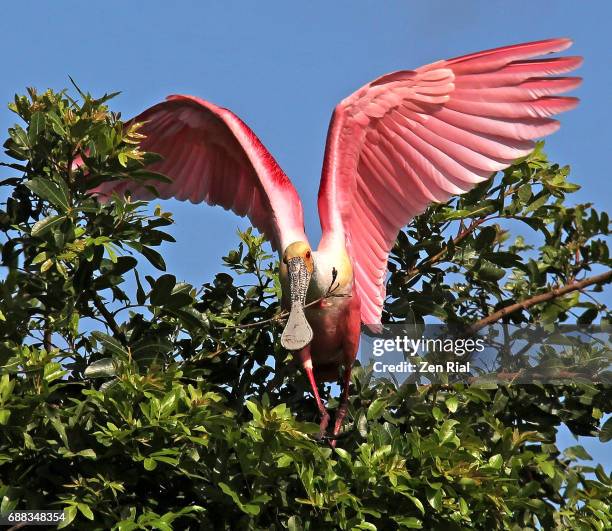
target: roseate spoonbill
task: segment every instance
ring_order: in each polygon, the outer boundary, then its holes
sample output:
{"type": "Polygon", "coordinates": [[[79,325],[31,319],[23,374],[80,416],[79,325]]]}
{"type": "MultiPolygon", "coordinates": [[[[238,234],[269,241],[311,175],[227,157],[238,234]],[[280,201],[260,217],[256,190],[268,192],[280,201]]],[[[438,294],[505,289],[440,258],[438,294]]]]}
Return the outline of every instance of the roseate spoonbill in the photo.
{"type": "MultiPolygon", "coordinates": [[[[534,140],[556,131],[560,124],[550,116],[577,106],[577,98],[556,96],[579,85],[578,77],[556,77],[581,65],[580,57],[534,58],[568,48],[572,41],[560,38],[504,47],[437,62],[412,70],[392,72],[366,84],[336,106],[329,127],[318,200],[322,237],[316,252],[305,235],[301,202],[294,186],[253,132],[233,112],[193,96],[174,95],[146,110],[133,120],[144,123],[142,149],[165,157],[150,168],[171,177],[172,183],[154,184],[160,197],[219,205],[249,219],[266,236],[279,254],[284,308],[291,310],[280,341],[285,348],[295,351],[308,378],[321,415],[321,435],[325,434],[330,417],[317,390],[317,382],[335,380],[343,367],[341,399],[332,433],[337,436],[347,411],[351,370],[358,349],[361,323],[374,325],[380,322],[384,298],[388,255],[400,229],[432,202],[441,202],[466,191],[534,149],[534,140]],[[340,297],[324,298],[333,283],[340,297]],[[309,302],[322,298],[317,304],[304,307],[309,302]]],[[[130,190],[133,198],[152,199],[155,194],[141,185],[126,181],[106,183],[93,190],[103,196],[130,190]]]]}

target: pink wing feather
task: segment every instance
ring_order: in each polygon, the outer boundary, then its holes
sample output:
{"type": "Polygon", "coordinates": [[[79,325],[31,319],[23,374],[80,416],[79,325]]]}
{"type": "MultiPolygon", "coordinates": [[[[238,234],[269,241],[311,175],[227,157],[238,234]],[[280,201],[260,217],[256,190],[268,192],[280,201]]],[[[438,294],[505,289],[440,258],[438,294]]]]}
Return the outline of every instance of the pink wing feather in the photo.
{"type": "MultiPolygon", "coordinates": [[[[301,201],[291,182],[253,132],[235,115],[228,110],[195,97],[177,95],[168,97],[166,101],[153,106],[134,118],[132,122],[145,122],[139,131],[147,136],[140,145],[143,150],[157,153],[163,156],[163,160],[151,165],[149,169],[162,173],[171,179],[172,183],[149,182],[163,199],[172,197],[197,203],[204,201],[212,205],[219,205],[249,219],[271,242],[274,247],[283,249],[293,241],[306,241],[301,201]]],[[[115,193],[121,194],[128,190],[135,199],[150,199],[156,196],[139,183],[120,181],[103,184],[93,190],[103,198],[115,193]]]]}
{"type": "Polygon", "coordinates": [[[575,107],[578,99],[555,96],[576,87],[581,80],[575,77],[548,77],[571,71],[580,65],[582,58],[570,57],[531,60],[535,57],[564,50],[572,44],[569,39],[553,39],[489,50],[427,65],[416,70],[395,72],[378,78],[355,92],[336,107],[329,128],[318,203],[323,236],[322,247],[346,243],[353,261],[356,290],[361,300],[361,321],[372,326],[380,322],[384,297],[388,255],[400,229],[434,201],[445,201],[455,194],[461,194],[533,150],[535,138],[545,136],[557,130],[560,124],[549,116],[575,107]]]}

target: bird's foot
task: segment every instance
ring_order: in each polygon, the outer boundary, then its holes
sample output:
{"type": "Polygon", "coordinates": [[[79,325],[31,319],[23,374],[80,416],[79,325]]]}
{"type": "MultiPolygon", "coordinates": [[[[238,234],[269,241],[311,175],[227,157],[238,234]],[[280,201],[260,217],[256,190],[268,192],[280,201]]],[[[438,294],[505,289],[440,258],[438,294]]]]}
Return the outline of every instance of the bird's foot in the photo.
{"type": "Polygon", "coordinates": [[[334,435],[326,435],[324,436],[324,440],[329,444],[331,448],[335,448],[337,443],[339,440],[347,438],[349,434],[347,433],[340,433],[342,434],[334,435]]]}
{"type": "Polygon", "coordinates": [[[326,438],[327,425],[328,426],[330,419],[330,415],[329,415],[326,410],[322,415],[320,423],[320,428],[318,436],[318,440],[322,440],[326,438]]]}
{"type": "Polygon", "coordinates": [[[346,415],[348,410],[348,402],[345,400],[343,400],[337,411],[335,423],[332,437],[330,437],[330,445],[332,448],[336,448],[337,441],[340,437],[339,435],[346,415]]]}
{"type": "Polygon", "coordinates": [[[338,441],[338,440],[344,436],[344,434],[340,434],[340,429],[341,425],[336,425],[333,432],[332,436],[328,438],[331,448],[335,448],[338,441]]]}

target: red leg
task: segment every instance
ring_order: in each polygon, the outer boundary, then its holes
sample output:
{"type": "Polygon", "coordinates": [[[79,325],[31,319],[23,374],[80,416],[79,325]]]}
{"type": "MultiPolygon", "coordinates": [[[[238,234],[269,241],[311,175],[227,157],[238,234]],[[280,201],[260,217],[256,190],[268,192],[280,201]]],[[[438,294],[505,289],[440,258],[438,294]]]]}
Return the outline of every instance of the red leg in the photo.
{"type": "Polygon", "coordinates": [[[360,311],[360,304],[357,295],[353,294],[351,302],[349,318],[346,322],[345,335],[345,339],[343,347],[344,367],[342,382],[342,387],[340,401],[336,416],[333,433],[334,438],[331,442],[331,446],[335,448],[337,441],[336,437],[341,428],[348,409],[349,390],[352,370],[353,365],[355,361],[359,347],[361,326],[360,311]]]}
{"type": "MultiPolygon", "coordinates": [[[[347,364],[344,369],[341,395],[340,402],[336,415],[336,418],[333,432],[333,436],[336,437],[339,433],[348,409],[349,390],[352,368],[352,364],[347,364]]],[[[337,441],[334,437],[331,442],[332,447],[336,446],[337,441]]]]}
{"type": "Polygon", "coordinates": [[[323,438],[326,432],[330,417],[319,395],[317,383],[314,376],[313,370],[313,366],[310,351],[310,346],[307,346],[300,351],[299,352],[300,360],[308,378],[319,410],[321,415],[319,438],[323,438]]]}

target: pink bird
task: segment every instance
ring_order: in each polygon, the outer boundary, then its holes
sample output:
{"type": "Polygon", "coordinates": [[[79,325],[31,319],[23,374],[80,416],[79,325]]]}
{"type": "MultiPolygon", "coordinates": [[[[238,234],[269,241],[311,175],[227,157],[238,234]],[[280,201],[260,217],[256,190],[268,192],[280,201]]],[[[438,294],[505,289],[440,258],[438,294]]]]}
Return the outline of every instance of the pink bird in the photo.
{"type": "MultiPolygon", "coordinates": [[[[172,183],[154,184],[160,197],[219,205],[249,219],[269,240],[279,255],[284,308],[290,311],[281,339],[282,346],[295,352],[308,378],[321,415],[321,436],[325,435],[330,417],[318,393],[317,382],[335,380],[343,368],[341,398],[332,435],[336,437],[347,411],[351,371],[359,345],[361,324],[379,325],[384,301],[388,254],[401,228],[433,202],[444,202],[456,194],[462,194],[533,150],[534,140],[556,131],[560,124],[550,116],[576,107],[578,99],[556,96],[579,85],[580,77],[556,77],[580,66],[580,57],[532,58],[567,49],[571,44],[570,39],[552,39],[494,49],[438,62],[420,68],[387,74],[363,86],[336,106],[329,129],[318,199],[322,238],[315,252],[305,234],[301,201],[294,186],[253,132],[233,112],[193,96],[175,95],[143,112],[133,120],[144,123],[142,149],[161,154],[164,158],[150,167],[170,177],[172,183]],[[335,297],[325,297],[333,284],[335,297]],[[309,301],[323,300],[305,308],[309,301]]],[[[106,183],[93,190],[104,196],[129,190],[134,198],[151,199],[155,195],[142,185],[126,181],[106,183]]]]}

